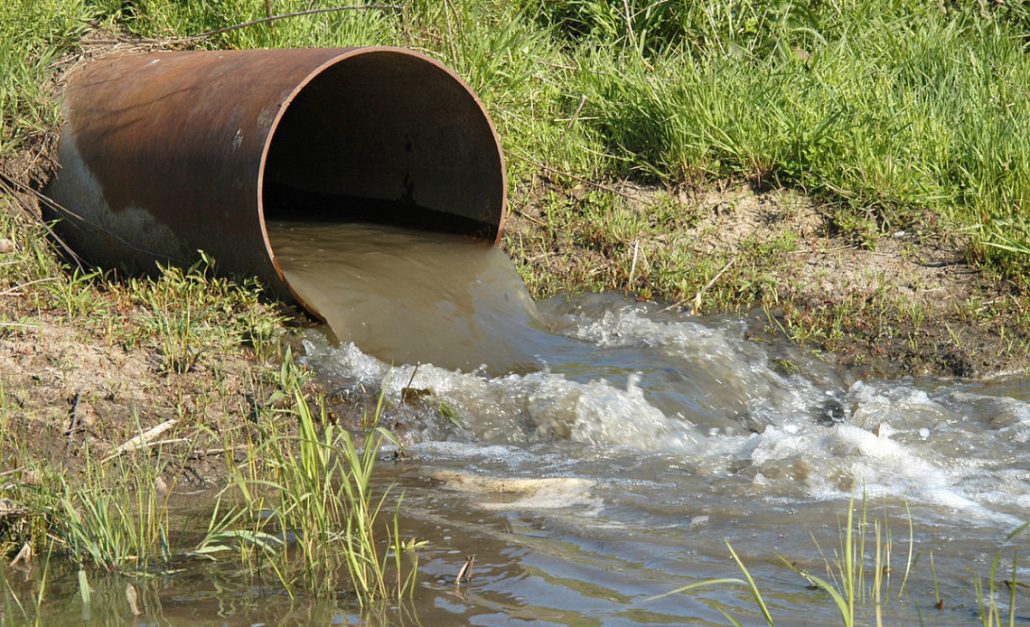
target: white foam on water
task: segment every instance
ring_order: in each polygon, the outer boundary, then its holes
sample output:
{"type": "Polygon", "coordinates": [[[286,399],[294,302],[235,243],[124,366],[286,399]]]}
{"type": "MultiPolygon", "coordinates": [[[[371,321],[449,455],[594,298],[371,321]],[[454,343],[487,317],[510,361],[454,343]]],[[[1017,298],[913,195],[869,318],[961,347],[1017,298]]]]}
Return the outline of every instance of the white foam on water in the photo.
{"type": "Polygon", "coordinates": [[[772,426],[759,437],[760,441],[751,454],[752,464],[766,477],[787,475],[792,480],[801,482],[804,492],[810,497],[830,499],[862,490],[873,497],[900,497],[968,512],[976,512],[981,509],[979,504],[954,489],[956,477],[954,472],[923,459],[911,449],[883,435],[879,436],[853,425],[843,424],[828,428],[804,430],[800,433],[792,434],[772,426]],[[790,468],[790,472],[781,472],[782,468],[790,468]],[[797,472],[800,465],[805,472],[797,472]]]}
{"type": "Polygon", "coordinates": [[[485,446],[467,442],[434,440],[412,444],[407,450],[418,455],[439,459],[466,460],[474,459],[513,465],[525,463],[535,460],[537,456],[533,455],[518,447],[501,445],[489,445],[485,446]]]}
{"type": "Polygon", "coordinates": [[[813,411],[828,398],[811,381],[802,377],[784,376],[772,368],[767,354],[757,344],[744,339],[744,325],[740,320],[727,321],[717,326],[706,325],[695,319],[656,319],[656,307],[639,303],[627,304],[622,304],[606,310],[597,318],[577,311],[560,316],[557,326],[563,333],[602,347],[643,346],[652,348],[656,353],[679,363],[706,388],[705,400],[744,410],[761,422],[776,423],[788,417],[813,411]]]}
{"type": "MultiPolygon", "coordinates": [[[[652,403],[639,375],[629,372],[624,381],[613,383],[612,375],[572,379],[558,372],[546,371],[491,377],[481,372],[463,373],[428,365],[392,367],[368,356],[350,344],[334,347],[316,341],[307,343],[308,360],[318,369],[374,388],[383,385],[388,402],[399,404],[405,386],[429,390],[432,399],[451,407],[465,431],[455,436],[465,442],[426,441],[412,445],[417,454],[430,457],[492,459],[514,469],[540,463],[539,450],[529,454],[525,446],[547,443],[561,451],[566,442],[606,455],[666,455],[682,459],[683,471],[699,478],[737,476],[758,496],[768,499],[836,499],[863,492],[871,496],[896,498],[961,513],[965,521],[1013,525],[1030,518],[1030,463],[1025,458],[1025,445],[1030,437],[1030,403],[1011,398],[988,396],[944,384],[921,386],[905,381],[855,382],[846,388],[830,389],[805,377],[776,372],[763,346],[745,340],[741,323],[712,325],[696,320],[656,316],[654,308],[623,302],[595,314],[575,312],[561,315],[554,326],[563,333],[602,348],[642,346],[690,373],[691,383],[702,381],[706,404],[723,408],[735,427],[694,424],[689,412],[666,414],[652,403]],[[832,421],[816,420],[828,398],[839,404],[841,413],[832,421]]],[[[525,507],[548,507],[547,503],[524,503],[525,507]]]]}
{"type": "Polygon", "coordinates": [[[427,365],[392,367],[364,354],[352,344],[335,347],[318,347],[309,340],[305,346],[310,359],[316,368],[367,386],[383,385],[386,398],[395,404],[400,402],[403,388],[410,386],[431,391],[432,396],[457,412],[466,427],[478,441],[524,443],[538,441],[568,440],[601,447],[622,447],[642,450],[696,448],[704,438],[694,432],[684,421],[666,416],[647,401],[634,376],[630,374],[623,389],[600,379],[581,383],[568,380],[564,375],[544,372],[496,377],[458,372],[427,365]]]}

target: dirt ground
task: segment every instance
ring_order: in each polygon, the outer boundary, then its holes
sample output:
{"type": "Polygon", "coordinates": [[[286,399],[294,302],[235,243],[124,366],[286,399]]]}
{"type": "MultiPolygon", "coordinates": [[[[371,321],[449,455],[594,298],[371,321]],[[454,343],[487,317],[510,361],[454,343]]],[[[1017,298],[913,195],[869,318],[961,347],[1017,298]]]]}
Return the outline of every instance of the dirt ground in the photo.
{"type": "MultiPolygon", "coordinates": [[[[647,277],[649,260],[678,253],[699,263],[706,257],[719,260],[696,291],[669,290],[658,272],[652,284],[637,282],[623,290],[700,313],[734,310],[750,317],[755,335],[786,335],[795,341],[831,351],[842,365],[864,367],[871,376],[928,375],[983,378],[1030,369],[1030,298],[1018,285],[989,274],[967,261],[967,242],[946,232],[932,215],[914,227],[871,235],[870,241],[857,241],[854,233],[843,235],[835,225],[832,207],[790,189],[759,189],[742,182],[722,188],[669,192],[625,184],[604,188],[618,192],[632,210],[648,215],[672,196],[679,213],[690,219],[674,225],[674,231],[640,236],[636,244],[637,276],[647,277]],[[715,300],[707,297],[721,287],[727,295],[715,300]]],[[[510,213],[506,243],[509,250],[520,252],[524,275],[565,277],[572,288],[606,267],[625,265],[631,246],[624,246],[620,260],[582,241],[583,237],[540,237],[549,209],[538,196],[510,213]]],[[[626,270],[611,267],[600,272],[615,278],[608,283],[617,290],[626,270]]],[[[580,184],[570,193],[583,195],[585,185],[580,184]]],[[[543,282],[545,294],[554,291],[553,284],[543,282]]]]}
{"type": "Polygon", "coordinates": [[[0,343],[0,449],[0,486],[4,475],[31,470],[36,460],[48,460],[73,472],[86,463],[116,458],[121,452],[156,447],[169,459],[181,459],[181,466],[169,470],[169,475],[195,488],[216,486],[223,475],[226,442],[242,445],[248,441],[246,430],[275,387],[268,375],[273,369],[244,348],[202,360],[187,373],[174,373],[163,368],[161,350],[152,346],[127,348],[108,342],[61,316],[46,315],[27,318],[26,327],[4,334],[0,343]]]}

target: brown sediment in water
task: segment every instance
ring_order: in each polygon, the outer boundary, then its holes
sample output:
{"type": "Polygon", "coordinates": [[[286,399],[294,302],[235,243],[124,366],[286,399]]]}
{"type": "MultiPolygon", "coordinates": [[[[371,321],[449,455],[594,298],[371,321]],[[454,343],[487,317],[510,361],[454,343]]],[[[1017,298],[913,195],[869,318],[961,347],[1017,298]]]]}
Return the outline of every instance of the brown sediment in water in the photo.
{"type": "Polygon", "coordinates": [[[452,369],[474,370],[484,365],[491,374],[537,369],[536,347],[547,335],[537,329],[535,306],[508,258],[501,250],[468,236],[416,231],[381,224],[269,221],[268,232],[276,257],[293,289],[316,308],[340,341],[352,342],[365,353],[393,363],[428,363],[452,369]]]}

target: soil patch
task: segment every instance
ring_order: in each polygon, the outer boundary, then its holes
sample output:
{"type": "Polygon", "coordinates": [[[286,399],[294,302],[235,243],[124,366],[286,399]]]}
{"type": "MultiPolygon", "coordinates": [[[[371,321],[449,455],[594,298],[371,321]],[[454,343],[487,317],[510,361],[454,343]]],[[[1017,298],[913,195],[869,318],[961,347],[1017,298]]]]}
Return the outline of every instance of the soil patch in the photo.
{"type": "Polygon", "coordinates": [[[579,185],[568,188],[547,182],[511,213],[505,244],[538,297],[565,290],[600,289],[621,291],[668,303],[697,314],[730,311],[751,314],[755,335],[779,334],[833,352],[842,365],[859,367],[878,376],[931,375],[982,377],[1026,370],[1030,364],[1030,300],[1016,284],[992,276],[966,262],[966,242],[945,233],[934,217],[928,215],[921,226],[884,234],[872,233],[862,242],[836,228],[834,208],[788,189],[761,190],[741,182],[723,189],[668,191],[621,184],[598,190],[579,185]],[[608,220],[597,220],[596,213],[607,213],[608,220]]]}

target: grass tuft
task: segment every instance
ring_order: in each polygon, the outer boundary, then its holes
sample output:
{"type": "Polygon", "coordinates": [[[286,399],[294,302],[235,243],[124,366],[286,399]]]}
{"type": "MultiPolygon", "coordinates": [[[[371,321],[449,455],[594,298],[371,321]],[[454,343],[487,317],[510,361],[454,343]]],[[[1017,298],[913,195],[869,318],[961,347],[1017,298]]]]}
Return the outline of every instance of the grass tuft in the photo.
{"type": "MultiPolygon", "coordinates": [[[[845,522],[839,526],[840,544],[831,560],[821,552],[828,577],[821,577],[780,556],[784,566],[800,575],[810,588],[820,590],[828,596],[839,615],[842,627],[851,627],[861,623],[859,616],[860,611],[871,611],[877,627],[884,625],[884,610],[894,597],[891,591],[891,560],[892,542],[886,514],[882,520],[869,520],[866,498],[863,494],[861,510],[857,512],[854,496],[848,502],[845,522]],[[870,557],[866,551],[866,542],[871,533],[875,551],[870,557]]],[[[1013,552],[1009,578],[1004,580],[1008,595],[1006,607],[1000,603],[1002,588],[998,585],[1002,554],[1000,550],[992,561],[985,588],[982,576],[973,578],[973,589],[981,623],[985,627],[1014,626],[1018,615],[1016,605],[1017,591],[1027,585],[1018,581],[1018,551],[1013,552]]],[[[760,592],[758,584],[733,547],[727,542],[730,555],[745,578],[714,578],[694,582],[648,599],[652,600],[711,587],[743,586],[748,589],[761,616],[768,625],[773,626],[775,621],[760,592]]],[[[896,596],[897,601],[903,601],[910,573],[914,566],[914,533],[911,513],[906,503],[909,532],[909,545],[904,574],[896,596]]],[[[943,602],[937,583],[936,569],[931,551],[930,568],[934,591],[933,608],[943,609],[943,602]]],[[[1030,530],[1030,523],[1025,523],[1013,531],[1005,540],[1011,541],[1030,530]]],[[[716,604],[716,608],[734,625],[741,623],[716,604]]],[[[920,602],[916,601],[914,609],[921,618],[920,602]]]]}

